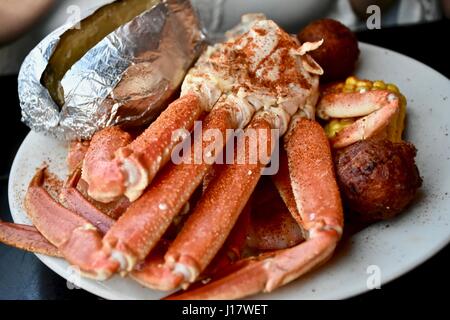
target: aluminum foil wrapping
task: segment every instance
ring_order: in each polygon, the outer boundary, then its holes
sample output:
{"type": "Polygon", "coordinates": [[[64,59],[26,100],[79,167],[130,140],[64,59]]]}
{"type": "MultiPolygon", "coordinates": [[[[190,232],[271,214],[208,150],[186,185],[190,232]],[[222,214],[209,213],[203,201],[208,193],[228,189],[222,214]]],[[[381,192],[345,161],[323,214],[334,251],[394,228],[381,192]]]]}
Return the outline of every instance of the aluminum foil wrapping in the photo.
{"type": "Polygon", "coordinates": [[[72,26],[64,25],[49,35],[34,48],[23,62],[18,79],[18,87],[20,103],[22,110],[22,121],[35,131],[48,133],[62,140],[88,139],[99,129],[116,124],[141,125],[149,122],[155,118],[167,104],[168,100],[176,91],[181,83],[186,72],[198,56],[203,46],[204,37],[193,9],[188,0],[165,0],[112,32],[91,49],[66,73],[61,82],[64,89],[65,104],[61,109],[51,98],[48,91],[40,82],[40,78],[61,35],[72,26]],[[136,74],[140,75],[136,81],[136,74]]]}

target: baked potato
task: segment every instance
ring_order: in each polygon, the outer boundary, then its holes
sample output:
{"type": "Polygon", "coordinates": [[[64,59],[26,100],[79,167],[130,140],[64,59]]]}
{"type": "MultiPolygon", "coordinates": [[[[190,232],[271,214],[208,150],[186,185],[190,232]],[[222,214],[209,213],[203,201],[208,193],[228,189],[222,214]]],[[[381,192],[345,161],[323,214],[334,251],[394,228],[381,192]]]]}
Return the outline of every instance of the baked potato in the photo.
{"type": "Polygon", "coordinates": [[[60,82],[68,70],[89,50],[110,33],[125,23],[130,21],[135,17],[149,9],[161,1],[157,0],[118,0],[100,8],[92,14],[81,21],[79,27],[69,29],[61,35],[58,43],[54,50],[42,75],[41,82],[47,89],[53,100],[61,107],[64,103],[64,92],[60,82]]]}

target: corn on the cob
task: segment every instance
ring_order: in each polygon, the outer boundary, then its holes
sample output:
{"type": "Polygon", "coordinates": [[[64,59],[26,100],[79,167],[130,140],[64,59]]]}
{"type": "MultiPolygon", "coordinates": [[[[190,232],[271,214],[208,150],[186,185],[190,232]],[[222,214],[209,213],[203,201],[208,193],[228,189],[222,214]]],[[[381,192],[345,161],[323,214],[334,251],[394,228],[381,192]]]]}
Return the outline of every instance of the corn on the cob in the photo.
{"type": "MultiPolygon", "coordinates": [[[[387,90],[397,95],[400,99],[400,110],[396,116],[392,120],[387,129],[387,138],[394,142],[398,142],[402,140],[402,134],[405,126],[406,106],[407,102],[405,96],[401,93],[396,85],[379,80],[375,81],[366,80],[362,80],[353,76],[347,78],[344,82],[336,84],[331,88],[327,88],[327,92],[361,92],[371,90],[387,90]]],[[[333,137],[341,130],[353,123],[356,119],[350,118],[344,119],[331,119],[324,127],[326,133],[329,138],[333,137]]]]}

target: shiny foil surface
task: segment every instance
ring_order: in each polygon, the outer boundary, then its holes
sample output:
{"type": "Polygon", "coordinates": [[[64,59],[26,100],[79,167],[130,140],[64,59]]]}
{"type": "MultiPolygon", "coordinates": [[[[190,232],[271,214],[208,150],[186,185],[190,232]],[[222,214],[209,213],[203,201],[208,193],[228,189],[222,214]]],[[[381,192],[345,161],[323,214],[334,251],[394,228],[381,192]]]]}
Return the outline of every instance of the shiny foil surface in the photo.
{"type": "Polygon", "coordinates": [[[19,98],[22,111],[22,121],[35,131],[47,133],[61,140],[88,139],[98,130],[107,126],[122,124],[133,126],[143,125],[151,121],[163,110],[171,96],[175,94],[186,72],[198,56],[204,46],[205,38],[194,10],[188,0],[167,0],[161,2],[112,32],[93,47],[66,73],[61,82],[64,92],[65,103],[61,108],[51,99],[48,90],[39,82],[50,57],[62,34],[72,26],[64,25],[47,36],[30,53],[24,61],[19,74],[18,81],[19,98]]]}

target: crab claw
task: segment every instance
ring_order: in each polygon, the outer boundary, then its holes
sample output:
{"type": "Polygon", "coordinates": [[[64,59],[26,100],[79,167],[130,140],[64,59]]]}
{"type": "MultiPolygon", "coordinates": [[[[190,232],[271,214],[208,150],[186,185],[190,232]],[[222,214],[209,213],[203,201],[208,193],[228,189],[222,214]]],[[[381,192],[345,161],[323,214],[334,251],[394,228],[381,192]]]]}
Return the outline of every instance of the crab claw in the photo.
{"type": "Polygon", "coordinates": [[[42,185],[44,180],[45,172],[45,168],[39,170],[32,180],[28,189],[25,199],[25,208],[33,224],[36,228],[49,242],[55,246],[64,257],[70,263],[78,267],[83,274],[89,277],[97,279],[105,279],[109,277],[117,270],[119,266],[117,262],[109,259],[108,255],[101,251],[102,245],[102,236],[99,230],[87,220],[62,206],[51,197],[42,185]]]}
{"type": "Polygon", "coordinates": [[[341,148],[376,135],[388,126],[391,121],[400,109],[400,101],[397,95],[387,90],[373,90],[375,91],[344,93],[334,93],[326,95],[321,99],[318,105],[317,110],[318,115],[323,119],[336,118],[343,118],[362,117],[340,131],[332,138],[331,143],[334,148],[341,148]]]}

